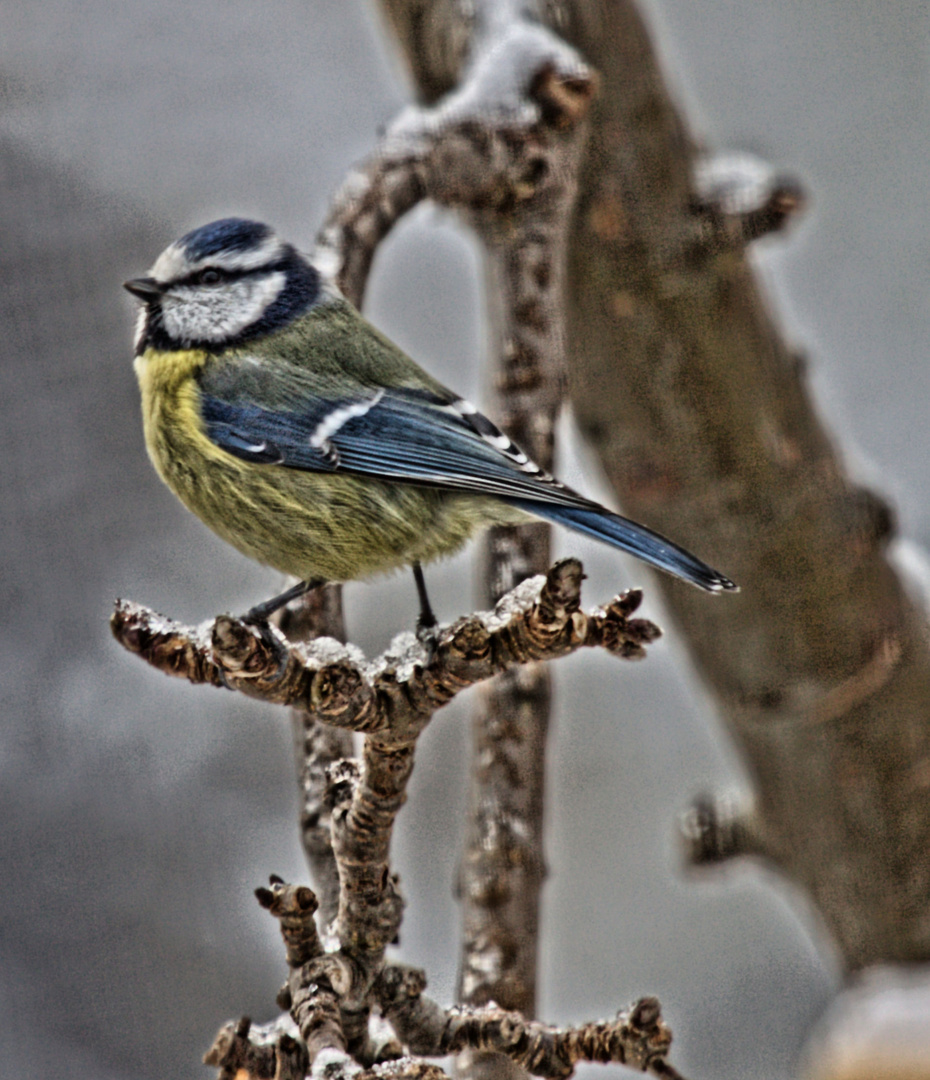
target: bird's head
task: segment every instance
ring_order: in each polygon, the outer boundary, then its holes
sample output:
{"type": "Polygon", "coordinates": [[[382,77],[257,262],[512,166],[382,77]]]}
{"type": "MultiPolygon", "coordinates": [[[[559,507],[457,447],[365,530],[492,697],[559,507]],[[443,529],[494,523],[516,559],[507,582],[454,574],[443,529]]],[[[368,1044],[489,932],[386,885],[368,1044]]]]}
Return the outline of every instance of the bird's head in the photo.
{"type": "Polygon", "coordinates": [[[137,354],[152,346],[160,349],[201,348],[216,350],[278,330],[312,306],[321,296],[320,276],[312,264],[292,246],[282,241],[268,225],[244,219],[228,217],[193,230],[164,249],[146,276],[126,282],[124,287],[143,302],[136,338],[137,354]]]}

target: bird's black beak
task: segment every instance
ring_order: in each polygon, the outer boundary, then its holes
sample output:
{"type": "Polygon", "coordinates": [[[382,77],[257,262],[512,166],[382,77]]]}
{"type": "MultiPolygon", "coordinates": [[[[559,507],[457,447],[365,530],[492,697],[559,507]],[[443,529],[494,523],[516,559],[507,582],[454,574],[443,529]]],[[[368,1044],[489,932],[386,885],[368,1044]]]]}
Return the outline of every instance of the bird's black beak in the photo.
{"type": "Polygon", "coordinates": [[[145,302],[150,302],[158,299],[163,295],[164,289],[154,278],[148,277],[132,279],[124,283],[124,288],[141,300],[145,302]]]}

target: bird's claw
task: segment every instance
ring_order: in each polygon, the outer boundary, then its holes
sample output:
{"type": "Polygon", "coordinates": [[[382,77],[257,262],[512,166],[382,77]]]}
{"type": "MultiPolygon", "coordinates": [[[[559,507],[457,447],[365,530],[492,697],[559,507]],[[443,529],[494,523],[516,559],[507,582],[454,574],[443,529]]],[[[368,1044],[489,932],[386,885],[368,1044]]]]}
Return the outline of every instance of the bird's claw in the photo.
{"type": "Polygon", "coordinates": [[[439,642],[439,632],[440,628],[435,618],[431,622],[424,619],[422,615],[417,619],[416,630],[416,639],[425,650],[426,656],[423,667],[429,666],[435,658],[439,642]]]}

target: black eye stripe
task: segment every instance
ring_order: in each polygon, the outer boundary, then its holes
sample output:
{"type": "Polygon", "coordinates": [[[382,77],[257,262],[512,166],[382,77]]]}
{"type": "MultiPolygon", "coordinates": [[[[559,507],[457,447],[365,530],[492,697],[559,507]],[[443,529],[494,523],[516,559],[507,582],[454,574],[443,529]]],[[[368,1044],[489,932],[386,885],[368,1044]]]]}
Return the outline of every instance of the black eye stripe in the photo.
{"type": "Polygon", "coordinates": [[[202,275],[208,270],[217,275],[217,282],[231,280],[236,275],[220,268],[211,266],[202,268],[177,279],[171,283],[172,287],[177,286],[185,286],[201,284],[202,275]]]}
{"type": "Polygon", "coordinates": [[[170,286],[188,286],[201,284],[201,278],[204,273],[209,271],[218,275],[216,284],[241,280],[246,278],[263,276],[287,268],[287,262],[283,260],[249,269],[228,269],[221,266],[209,265],[201,268],[173,281],[170,286]]]}

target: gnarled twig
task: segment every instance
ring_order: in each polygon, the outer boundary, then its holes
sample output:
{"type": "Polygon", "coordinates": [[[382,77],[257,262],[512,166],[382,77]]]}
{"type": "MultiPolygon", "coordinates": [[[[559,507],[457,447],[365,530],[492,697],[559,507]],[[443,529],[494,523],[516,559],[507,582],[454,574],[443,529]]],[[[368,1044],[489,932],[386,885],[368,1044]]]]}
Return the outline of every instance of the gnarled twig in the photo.
{"type": "MultiPolygon", "coordinates": [[[[427,983],[422,970],[387,964],[367,986],[363,1002],[376,1007],[414,1054],[435,1057],[466,1051],[493,1051],[537,1076],[558,1080],[568,1080],[578,1062],[618,1063],[658,1077],[676,1078],[680,1075],[666,1062],[672,1038],[656,998],[644,997],[610,1021],[600,1021],[562,1029],[525,1019],[521,1014],[495,1006],[442,1008],[423,994],[427,983]]],[[[344,948],[330,953],[322,951],[313,920],[317,900],[311,890],[272,878],[271,887],[255,890],[260,903],[279,919],[291,974],[280,999],[299,1029],[318,1074],[324,1065],[327,1077],[349,1077],[360,1072],[346,1052],[338,1017],[345,1000],[358,991],[361,968],[344,948]]],[[[223,1027],[206,1059],[242,1080],[243,1074],[253,1080],[278,1077],[277,1070],[300,1061],[289,1022],[282,1017],[272,1025],[252,1030],[247,1020],[223,1027]]],[[[398,1042],[387,1040],[378,1045],[368,1063],[378,1065],[378,1076],[407,1076],[409,1065],[398,1042]]]]}

